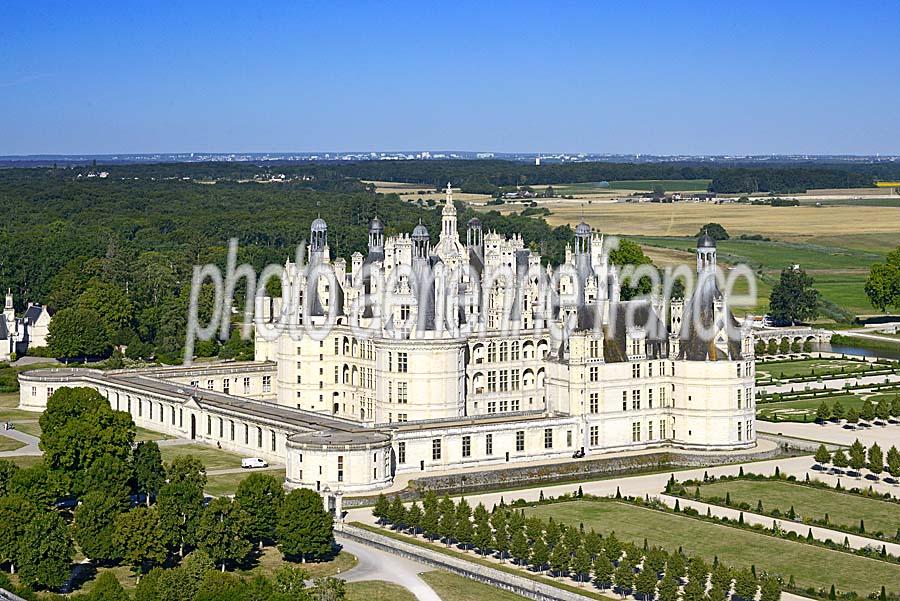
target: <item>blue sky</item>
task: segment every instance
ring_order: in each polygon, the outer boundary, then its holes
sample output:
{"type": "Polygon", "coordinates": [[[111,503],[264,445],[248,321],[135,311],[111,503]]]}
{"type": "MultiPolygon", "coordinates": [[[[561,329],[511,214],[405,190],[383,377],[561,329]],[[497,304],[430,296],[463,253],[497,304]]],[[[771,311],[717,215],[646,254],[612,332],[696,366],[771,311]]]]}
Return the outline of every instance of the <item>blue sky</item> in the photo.
{"type": "Polygon", "coordinates": [[[204,2],[0,2],[0,154],[448,149],[537,152],[690,153],[900,153],[900,5],[895,2],[549,2],[204,2]]]}

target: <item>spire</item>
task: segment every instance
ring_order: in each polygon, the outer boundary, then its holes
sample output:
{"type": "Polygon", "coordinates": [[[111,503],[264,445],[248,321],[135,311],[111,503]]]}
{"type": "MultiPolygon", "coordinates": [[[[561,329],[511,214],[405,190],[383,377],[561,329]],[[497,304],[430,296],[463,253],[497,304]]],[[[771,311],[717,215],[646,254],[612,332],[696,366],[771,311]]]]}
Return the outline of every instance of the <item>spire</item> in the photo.
{"type": "Polygon", "coordinates": [[[446,203],[444,204],[451,205],[452,205],[452,190],[451,183],[448,181],[446,189],[445,188],[446,194],[446,203]]]}

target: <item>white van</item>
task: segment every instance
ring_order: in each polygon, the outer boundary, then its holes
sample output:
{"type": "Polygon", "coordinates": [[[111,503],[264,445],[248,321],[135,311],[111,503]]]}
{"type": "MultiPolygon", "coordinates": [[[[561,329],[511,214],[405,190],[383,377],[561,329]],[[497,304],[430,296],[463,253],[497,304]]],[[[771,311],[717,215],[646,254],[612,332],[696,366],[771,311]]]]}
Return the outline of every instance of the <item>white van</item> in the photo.
{"type": "Polygon", "coordinates": [[[264,459],[256,457],[250,458],[242,458],[241,463],[241,467],[246,469],[259,468],[263,468],[268,467],[268,463],[264,459]]]}

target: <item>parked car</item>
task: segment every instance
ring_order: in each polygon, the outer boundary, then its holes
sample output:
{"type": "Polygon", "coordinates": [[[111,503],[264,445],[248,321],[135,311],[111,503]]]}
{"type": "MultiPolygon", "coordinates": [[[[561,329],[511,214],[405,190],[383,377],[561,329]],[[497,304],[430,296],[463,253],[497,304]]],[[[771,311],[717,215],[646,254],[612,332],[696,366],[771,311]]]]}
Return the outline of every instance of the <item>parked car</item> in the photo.
{"type": "Polygon", "coordinates": [[[585,457],[585,452],[583,448],[578,450],[573,454],[573,458],[577,459],[585,457]]]}
{"type": "Polygon", "coordinates": [[[263,468],[268,467],[268,463],[264,459],[256,457],[252,457],[248,458],[242,458],[241,463],[241,467],[246,469],[263,468]]]}

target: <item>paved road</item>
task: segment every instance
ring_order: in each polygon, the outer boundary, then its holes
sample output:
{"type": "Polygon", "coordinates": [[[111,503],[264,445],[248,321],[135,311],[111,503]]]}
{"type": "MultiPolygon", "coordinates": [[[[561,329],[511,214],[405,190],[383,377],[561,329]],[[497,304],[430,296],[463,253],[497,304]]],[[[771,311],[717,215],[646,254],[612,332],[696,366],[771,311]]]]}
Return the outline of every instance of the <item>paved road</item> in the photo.
{"type": "Polygon", "coordinates": [[[0,457],[21,456],[25,455],[30,456],[37,456],[42,455],[42,451],[38,448],[39,438],[12,428],[11,430],[0,430],[0,434],[12,439],[20,441],[27,446],[11,451],[0,452],[0,457]]]}
{"type": "Polygon", "coordinates": [[[433,570],[433,568],[348,539],[336,533],[335,539],[344,549],[357,557],[358,563],[354,568],[338,576],[350,582],[379,580],[393,583],[408,589],[419,601],[441,601],[440,597],[418,575],[423,572],[433,570]]]}

